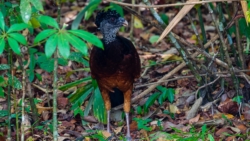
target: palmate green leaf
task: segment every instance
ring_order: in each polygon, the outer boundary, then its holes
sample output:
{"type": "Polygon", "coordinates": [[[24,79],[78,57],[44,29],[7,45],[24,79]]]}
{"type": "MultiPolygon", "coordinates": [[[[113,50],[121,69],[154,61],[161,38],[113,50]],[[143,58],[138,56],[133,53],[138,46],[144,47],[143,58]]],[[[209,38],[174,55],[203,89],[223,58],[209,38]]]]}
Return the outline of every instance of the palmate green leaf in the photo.
{"type": "Polygon", "coordinates": [[[7,64],[0,64],[0,70],[6,70],[10,69],[10,66],[7,64]]]}
{"type": "Polygon", "coordinates": [[[50,36],[48,40],[46,41],[45,46],[45,54],[49,59],[55,51],[57,46],[58,40],[58,35],[56,34],[51,36],[50,36]]]}
{"type": "Polygon", "coordinates": [[[73,110],[80,106],[91,93],[93,90],[94,89],[91,83],[86,84],[85,86],[78,89],[77,90],[76,92],[72,94],[68,97],[70,101],[73,105],[71,108],[73,110]]]}
{"type": "Polygon", "coordinates": [[[159,96],[160,94],[161,93],[157,92],[153,94],[147,99],[147,100],[145,104],[145,109],[147,110],[155,101],[159,96]]]}
{"type": "Polygon", "coordinates": [[[31,0],[30,2],[33,4],[36,9],[40,11],[44,11],[43,7],[42,2],[41,0],[31,0]]]}
{"type": "Polygon", "coordinates": [[[97,88],[99,87],[95,88],[94,93],[95,96],[93,104],[93,112],[95,117],[101,122],[105,124],[106,122],[107,124],[107,114],[105,108],[104,102],[101,95],[99,88],[97,88]]]}
{"type": "Polygon", "coordinates": [[[77,61],[75,62],[82,63],[85,67],[89,67],[89,63],[88,60],[87,60],[83,58],[83,54],[79,52],[71,52],[71,53],[68,59],[72,61],[77,61]]]}
{"type": "Polygon", "coordinates": [[[88,20],[91,16],[93,14],[94,10],[96,10],[98,6],[101,2],[101,0],[93,0],[89,2],[91,3],[87,4],[90,6],[86,12],[85,11],[85,15],[84,20],[88,20]]]}
{"type": "Polygon", "coordinates": [[[5,47],[5,42],[4,38],[0,38],[0,54],[2,54],[5,47]]]}
{"type": "Polygon", "coordinates": [[[79,13],[74,21],[73,21],[71,29],[72,28],[73,29],[77,29],[79,25],[82,20],[83,16],[84,16],[86,11],[93,6],[97,5],[102,1],[100,0],[91,0],[89,4],[88,5],[84,7],[84,9],[80,12],[79,13]]]}
{"type": "Polygon", "coordinates": [[[8,111],[6,110],[0,110],[0,117],[3,117],[8,116],[8,111]]]}
{"type": "Polygon", "coordinates": [[[4,91],[2,87],[0,87],[0,97],[4,97],[4,91]]]}
{"type": "Polygon", "coordinates": [[[53,27],[59,29],[59,26],[57,22],[56,23],[56,19],[55,21],[52,17],[46,16],[40,16],[38,19],[40,22],[53,27]]]}
{"type": "Polygon", "coordinates": [[[11,48],[16,54],[20,55],[21,53],[20,47],[17,41],[14,39],[10,37],[7,38],[8,42],[8,43],[11,48]]]}
{"type": "Polygon", "coordinates": [[[91,43],[96,46],[102,49],[103,49],[103,44],[101,40],[94,35],[88,32],[81,30],[70,30],[69,32],[87,41],[87,42],[91,43]]]}
{"type": "Polygon", "coordinates": [[[64,85],[60,87],[59,86],[59,90],[64,91],[70,88],[78,85],[83,83],[84,81],[85,83],[91,80],[91,79],[90,75],[89,77],[86,77],[82,79],[75,81],[64,85]]]}
{"type": "Polygon", "coordinates": [[[56,33],[57,30],[51,29],[47,29],[45,30],[44,30],[37,35],[34,40],[34,42],[35,44],[48,37],[55,33],[56,33]]]}
{"type": "Polygon", "coordinates": [[[88,52],[88,48],[84,41],[83,41],[74,35],[72,34],[65,34],[68,36],[66,38],[72,46],[81,52],[82,54],[87,55],[88,52]]]}
{"type": "Polygon", "coordinates": [[[28,25],[24,23],[19,23],[21,24],[13,24],[9,29],[7,32],[8,33],[10,33],[14,31],[20,31],[26,29],[24,28],[28,28],[28,25]]]}
{"type": "Polygon", "coordinates": [[[61,34],[59,35],[58,36],[58,48],[60,55],[66,59],[69,57],[70,53],[70,47],[68,42],[66,38],[68,37],[63,36],[66,34],[61,34]]]}
{"type": "Polygon", "coordinates": [[[27,23],[28,23],[31,17],[32,10],[31,9],[30,0],[21,0],[20,7],[21,16],[24,22],[27,23]]]}
{"type": "Polygon", "coordinates": [[[26,39],[22,34],[18,33],[11,33],[7,35],[9,35],[9,36],[16,40],[20,43],[24,45],[27,45],[27,43],[26,39]]]}
{"type": "Polygon", "coordinates": [[[87,105],[84,110],[84,116],[88,116],[89,113],[92,107],[94,100],[95,96],[96,95],[92,94],[89,100],[87,105]]]}
{"type": "Polygon", "coordinates": [[[4,17],[1,11],[0,13],[0,27],[4,32],[5,30],[5,26],[4,17]]]}
{"type": "Polygon", "coordinates": [[[174,95],[175,93],[174,89],[170,88],[168,88],[166,94],[167,92],[167,97],[171,104],[172,102],[173,104],[174,99],[174,95]]]}

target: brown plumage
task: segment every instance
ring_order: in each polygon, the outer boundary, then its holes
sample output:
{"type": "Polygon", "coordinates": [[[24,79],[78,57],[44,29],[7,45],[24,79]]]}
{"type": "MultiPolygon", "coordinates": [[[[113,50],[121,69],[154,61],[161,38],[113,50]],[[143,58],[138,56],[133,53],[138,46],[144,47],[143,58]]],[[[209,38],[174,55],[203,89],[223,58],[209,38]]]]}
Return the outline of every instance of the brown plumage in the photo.
{"type": "Polygon", "coordinates": [[[127,21],[114,11],[109,10],[106,12],[99,12],[96,18],[96,24],[99,28],[103,36],[102,40],[104,45],[104,50],[94,47],[91,52],[90,59],[90,64],[91,74],[94,79],[96,79],[102,95],[108,115],[108,122],[107,129],[110,133],[109,119],[111,107],[113,107],[124,103],[124,110],[126,114],[127,129],[127,139],[129,140],[131,139],[130,135],[128,117],[129,119],[130,106],[134,80],[137,78],[139,78],[141,69],[139,56],[132,42],[125,38],[117,35],[116,34],[121,26],[127,25],[127,21]]]}

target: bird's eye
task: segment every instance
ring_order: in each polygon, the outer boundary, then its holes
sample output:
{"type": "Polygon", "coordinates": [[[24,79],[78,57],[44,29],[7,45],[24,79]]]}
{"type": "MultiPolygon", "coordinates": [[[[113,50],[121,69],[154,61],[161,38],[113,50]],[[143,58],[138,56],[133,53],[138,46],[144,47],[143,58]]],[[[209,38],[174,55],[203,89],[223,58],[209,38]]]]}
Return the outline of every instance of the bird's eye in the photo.
{"type": "Polygon", "coordinates": [[[112,22],[116,21],[115,20],[115,18],[111,17],[110,20],[112,22]]]}

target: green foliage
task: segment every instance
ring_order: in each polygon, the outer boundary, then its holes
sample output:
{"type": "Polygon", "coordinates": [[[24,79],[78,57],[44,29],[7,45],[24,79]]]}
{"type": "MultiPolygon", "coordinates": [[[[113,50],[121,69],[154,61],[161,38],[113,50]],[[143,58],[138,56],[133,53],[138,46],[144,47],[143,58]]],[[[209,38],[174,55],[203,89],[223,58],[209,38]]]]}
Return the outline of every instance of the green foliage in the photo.
{"type": "Polygon", "coordinates": [[[152,35],[149,40],[149,41],[151,44],[156,43],[159,38],[159,36],[157,35],[152,35]]]}
{"type": "Polygon", "coordinates": [[[90,97],[88,104],[85,109],[84,112],[84,116],[87,116],[92,108],[93,108],[93,112],[96,118],[100,121],[104,123],[106,123],[106,115],[104,103],[99,89],[97,85],[96,81],[91,79],[91,77],[87,77],[80,80],[73,82],[67,84],[60,87],[59,89],[63,91],[76,86],[86,84],[80,88],[78,88],[76,92],[73,93],[68,97],[71,103],[72,103],[72,107],[71,109],[76,112],[74,112],[74,115],[78,114],[82,115],[82,112],[79,111],[79,109],[84,101],[89,97],[90,97]]]}
{"type": "Polygon", "coordinates": [[[69,57],[69,60],[79,62],[77,63],[82,63],[84,66],[89,67],[89,62],[85,59],[84,59],[82,54],[78,52],[72,52],[69,57]]]}
{"type": "Polygon", "coordinates": [[[149,127],[147,126],[148,122],[153,121],[150,119],[144,119],[138,118],[134,118],[134,119],[137,123],[138,128],[139,130],[143,129],[147,131],[151,131],[152,129],[152,127],[149,127]]]}
{"type": "Polygon", "coordinates": [[[162,20],[163,20],[166,25],[168,25],[169,21],[169,17],[164,13],[160,13],[160,16],[162,20]]]}
{"type": "Polygon", "coordinates": [[[166,98],[171,102],[169,103],[173,103],[174,99],[174,95],[175,93],[174,89],[170,88],[163,87],[161,86],[157,86],[157,88],[161,93],[160,97],[159,97],[158,101],[160,104],[161,105],[166,99],[166,98]]]}
{"type": "Polygon", "coordinates": [[[236,96],[233,98],[233,101],[237,102],[239,104],[242,102],[243,98],[243,96],[238,96],[240,95],[236,96]]]}
{"type": "Polygon", "coordinates": [[[88,52],[88,48],[86,44],[83,40],[89,42],[98,47],[103,48],[103,45],[101,41],[94,35],[88,32],[81,30],[65,30],[65,26],[61,29],[59,29],[59,25],[57,23],[53,18],[46,16],[40,16],[39,21],[44,24],[48,25],[54,28],[55,29],[47,29],[39,33],[34,40],[35,45],[36,44],[41,41],[47,39],[45,45],[45,53],[48,58],[50,58],[54,53],[57,47],[61,56],[66,59],[70,56],[70,45],[71,45],[78,50],[84,55],[86,56],[88,52]]]}
{"type": "Polygon", "coordinates": [[[6,45],[6,40],[8,43],[8,44],[13,51],[20,56],[21,52],[19,44],[20,43],[24,45],[27,45],[27,43],[26,39],[22,34],[18,33],[19,31],[23,30],[28,27],[28,25],[23,23],[17,24],[13,24],[5,33],[5,29],[7,29],[6,24],[5,26],[3,14],[0,11],[0,19],[3,19],[0,23],[1,32],[0,33],[0,54],[2,54],[6,45]]]}
{"type": "Polygon", "coordinates": [[[172,103],[174,100],[174,93],[175,93],[174,89],[170,88],[163,87],[161,86],[157,86],[157,90],[160,92],[156,92],[154,93],[150,96],[142,107],[138,106],[136,110],[138,114],[143,114],[148,112],[148,108],[153,105],[154,102],[158,99],[159,104],[162,105],[165,100],[166,102],[166,99],[172,103]]]}
{"type": "Polygon", "coordinates": [[[90,17],[92,13],[102,1],[100,0],[91,0],[87,6],[85,6],[83,10],[79,13],[74,21],[73,20],[72,27],[70,28],[74,29],[78,29],[80,23],[84,15],[87,17],[84,19],[86,20],[90,17]],[[85,15],[86,11],[88,13],[85,15]]]}

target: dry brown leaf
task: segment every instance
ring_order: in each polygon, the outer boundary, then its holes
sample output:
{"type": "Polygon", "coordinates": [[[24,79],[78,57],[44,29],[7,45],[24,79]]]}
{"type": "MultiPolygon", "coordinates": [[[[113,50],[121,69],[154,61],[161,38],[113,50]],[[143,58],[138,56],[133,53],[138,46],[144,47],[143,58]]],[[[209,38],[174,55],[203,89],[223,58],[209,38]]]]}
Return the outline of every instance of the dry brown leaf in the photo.
{"type": "Polygon", "coordinates": [[[172,104],[171,103],[168,107],[170,112],[172,113],[176,113],[179,114],[180,112],[177,106],[172,104]]]}
{"type": "Polygon", "coordinates": [[[198,122],[200,117],[200,115],[199,113],[196,117],[192,118],[189,120],[189,124],[192,124],[198,122]]]}
{"type": "Polygon", "coordinates": [[[103,131],[102,132],[103,136],[106,138],[110,137],[111,135],[111,133],[110,133],[105,130],[103,131]]]}
{"type": "Polygon", "coordinates": [[[121,132],[123,127],[123,126],[119,127],[118,127],[113,130],[115,134],[117,134],[121,132]]]}
{"type": "Polygon", "coordinates": [[[169,70],[173,68],[173,65],[171,64],[169,65],[165,65],[165,66],[161,68],[156,70],[156,72],[161,73],[165,73],[169,71],[169,70]]]}
{"type": "Polygon", "coordinates": [[[45,111],[52,111],[52,107],[44,107],[39,104],[36,104],[36,107],[38,111],[38,114],[40,114],[45,111]]]}
{"type": "Polygon", "coordinates": [[[250,111],[247,111],[243,113],[245,119],[250,120],[250,111]]]}
{"type": "Polygon", "coordinates": [[[234,116],[230,114],[221,113],[217,113],[213,115],[214,120],[215,119],[222,118],[222,115],[226,116],[228,119],[233,119],[234,117],[234,116]]]}
{"type": "Polygon", "coordinates": [[[215,133],[215,135],[220,137],[224,137],[227,135],[225,133],[229,134],[233,134],[235,133],[231,130],[225,127],[224,127],[220,129],[215,133]]]}
{"type": "Polygon", "coordinates": [[[59,97],[57,98],[58,106],[59,109],[64,109],[68,104],[69,100],[68,102],[68,98],[62,97],[59,97]]]}
{"type": "MultiPolygon", "coordinates": [[[[163,32],[159,38],[157,42],[157,43],[163,39],[172,29],[177,23],[179,23],[180,20],[195,6],[193,5],[187,5],[183,6],[181,10],[179,12],[169,24],[163,32]]],[[[190,0],[185,3],[192,2],[199,1],[197,0],[190,0]]]]}
{"type": "Polygon", "coordinates": [[[238,113],[239,107],[237,103],[238,102],[233,101],[230,99],[228,100],[227,100],[221,103],[218,107],[219,110],[224,113],[228,113],[234,115],[238,113]]]}
{"type": "Polygon", "coordinates": [[[136,131],[138,129],[137,122],[136,121],[132,121],[132,123],[130,125],[130,131],[136,131]]]}

